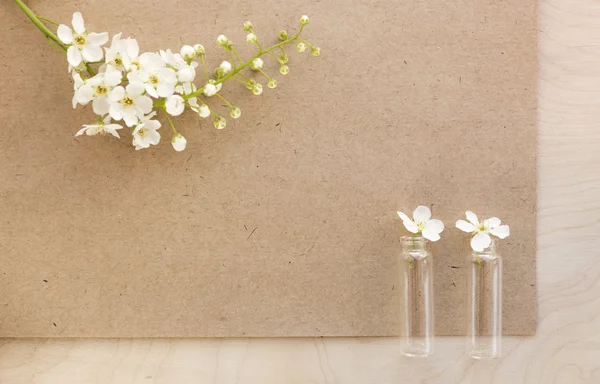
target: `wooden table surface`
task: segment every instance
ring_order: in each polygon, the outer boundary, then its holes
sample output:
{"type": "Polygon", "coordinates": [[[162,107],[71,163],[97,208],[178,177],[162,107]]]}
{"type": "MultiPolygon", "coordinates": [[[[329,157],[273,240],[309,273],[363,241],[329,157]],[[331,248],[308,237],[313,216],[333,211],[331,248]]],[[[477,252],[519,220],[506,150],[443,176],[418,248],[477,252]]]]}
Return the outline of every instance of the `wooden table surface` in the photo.
{"type": "Polygon", "coordinates": [[[423,361],[401,357],[397,339],[317,339],[98,340],[0,340],[0,383],[14,384],[27,383],[77,384],[90,383],[254,383],[258,384],[329,383],[404,383],[450,384],[455,383],[600,384],[600,2],[596,0],[542,0],[540,7],[539,166],[538,278],[539,322],[537,337],[528,338],[504,338],[504,358],[490,361],[475,361],[464,356],[463,338],[437,338],[435,357],[423,361]]]}

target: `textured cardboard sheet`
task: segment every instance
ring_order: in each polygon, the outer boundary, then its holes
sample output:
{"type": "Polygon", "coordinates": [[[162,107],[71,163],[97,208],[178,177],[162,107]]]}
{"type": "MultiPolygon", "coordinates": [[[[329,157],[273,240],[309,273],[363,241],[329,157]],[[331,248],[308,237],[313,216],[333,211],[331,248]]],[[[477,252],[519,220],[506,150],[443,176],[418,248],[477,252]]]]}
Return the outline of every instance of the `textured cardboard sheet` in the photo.
{"type": "MultiPolygon", "coordinates": [[[[486,216],[497,215],[511,225],[512,236],[500,246],[505,259],[504,290],[504,329],[506,334],[534,334],[536,326],[535,248],[536,224],[536,9],[534,1],[298,1],[72,1],[29,1],[36,13],[69,24],[73,10],[82,10],[89,30],[137,37],[143,50],[178,49],[184,43],[204,43],[211,66],[226,58],[213,41],[223,32],[248,53],[240,23],[249,18],[264,42],[274,42],[278,29],[295,27],[300,14],[311,15],[305,36],[322,47],[320,59],[291,51],[290,75],[278,77],[279,87],[254,97],[240,84],[225,85],[224,94],[244,111],[242,117],[221,131],[191,115],[176,120],[180,131],[188,138],[188,150],[177,154],[170,147],[168,126],[162,125],[163,145],[139,152],[133,151],[127,131],[121,141],[107,137],[72,137],[81,125],[93,119],[91,109],[71,110],[72,86],[64,60],[11,1],[0,3],[0,164],[0,335],[15,337],[50,336],[136,337],[251,336],[391,336],[400,332],[400,301],[396,270],[400,236],[404,230],[394,211],[411,211],[417,204],[428,204],[448,225],[442,241],[435,245],[436,333],[446,335],[463,333],[466,239],[452,224],[469,209],[486,216]]],[[[266,67],[275,73],[273,62],[266,67]]]]}

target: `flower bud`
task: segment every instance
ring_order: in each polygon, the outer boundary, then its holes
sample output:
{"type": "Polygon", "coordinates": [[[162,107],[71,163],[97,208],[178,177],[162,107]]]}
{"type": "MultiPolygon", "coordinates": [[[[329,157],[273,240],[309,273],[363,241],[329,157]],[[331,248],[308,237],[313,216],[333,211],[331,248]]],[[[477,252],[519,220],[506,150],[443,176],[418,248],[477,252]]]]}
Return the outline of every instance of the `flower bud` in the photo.
{"type": "Polygon", "coordinates": [[[277,84],[277,81],[274,79],[270,79],[268,83],[267,82],[268,87],[272,89],[276,88],[277,84]]]}
{"type": "Polygon", "coordinates": [[[305,52],[305,51],[307,47],[305,43],[301,43],[297,44],[297,51],[301,53],[305,52]]]}
{"type": "Polygon", "coordinates": [[[256,82],[255,80],[251,79],[250,79],[246,82],[246,86],[249,90],[253,90],[253,89],[257,83],[256,82]]]}
{"type": "Polygon", "coordinates": [[[311,52],[313,57],[314,56],[316,57],[320,55],[320,48],[318,47],[314,47],[316,48],[313,48],[311,52]]]}
{"type": "Polygon", "coordinates": [[[229,50],[232,50],[234,47],[234,43],[230,40],[229,40],[226,45],[225,48],[229,50]]]}
{"type": "Polygon", "coordinates": [[[263,89],[262,85],[259,83],[257,83],[252,90],[253,94],[256,95],[260,95],[262,93],[263,89]]]}
{"type": "Polygon", "coordinates": [[[206,83],[204,87],[204,91],[203,92],[205,96],[209,97],[213,96],[217,93],[217,89],[215,85],[210,83],[206,83]]]}
{"type": "Polygon", "coordinates": [[[181,47],[180,53],[184,60],[188,62],[192,61],[196,56],[196,51],[193,46],[187,45],[185,45],[181,47]]]}
{"type": "Polygon", "coordinates": [[[230,116],[234,119],[236,119],[240,117],[241,116],[241,112],[240,108],[236,107],[234,107],[230,109],[230,116]]]}
{"type": "Polygon", "coordinates": [[[253,44],[257,42],[258,40],[256,34],[252,33],[249,33],[246,38],[248,43],[253,44]]]}
{"type": "Polygon", "coordinates": [[[232,67],[231,63],[227,61],[223,61],[220,65],[219,68],[224,72],[222,73],[226,74],[231,71],[232,67]]]}
{"type": "Polygon", "coordinates": [[[247,32],[252,32],[253,28],[253,24],[249,21],[247,21],[243,23],[243,30],[247,32]]]}
{"type": "Polygon", "coordinates": [[[285,30],[281,30],[278,36],[279,40],[284,41],[288,39],[288,32],[285,30]]]}
{"type": "Polygon", "coordinates": [[[300,23],[303,25],[307,25],[309,22],[309,17],[305,15],[303,15],[300,19],[300,23]]]}
{"type": "Polygon", "coordinates": [[[280,73],[284,75],[287,75],[289,72],[289,67],[286,65],[282,65],[280,68],[280,73]]]}
{"type": "Polygon", "coordinates": [[[174,149],[179,152],[183,151],[186,147],[187,143],[187,141],[184,136],[181,135],[181,134],[177,134],[172,137],[172,138],[171,142],[174,149]]]}
{"type": "Polygon", "coordinates": [[[255,58],[251,63],[251,65],[250,65],[253,70],[257,70],[262,69],[263,65],[263,60],[260,58],[255,58]]]}
{"type": "Polygon", "coordinates": [[[205,51],[205,50],[202,44],[195,44],[193,47],[197,56],[199,57],[204,55],[205,51]]]}
{"type": "Polygon", "coordinates": [[[198,109],[198,115],[202,118],[206,118],[210,116],[210,109],[206,104],[202,104],[198,109]]]}
{"type": "Polygon", "coordinates": [[[216,41],[219,46],[226,47],[229,41],[227,37],[224,35],[219,35],[216,41]]]}
{"type": "Polygon", "coordinates": [[[226,120],[223,118],[219,116],[215,118],[215,119],[213,122],[214,127],[217,129],[224,129],[226,126],[226,120]]]}
{"type": "Polygon", "coordinates": [[[287,54],[283,53],[281,57],[278,60],[281,65],[286,64],[289,60],[289,56],[288,58],[287,54]]]}

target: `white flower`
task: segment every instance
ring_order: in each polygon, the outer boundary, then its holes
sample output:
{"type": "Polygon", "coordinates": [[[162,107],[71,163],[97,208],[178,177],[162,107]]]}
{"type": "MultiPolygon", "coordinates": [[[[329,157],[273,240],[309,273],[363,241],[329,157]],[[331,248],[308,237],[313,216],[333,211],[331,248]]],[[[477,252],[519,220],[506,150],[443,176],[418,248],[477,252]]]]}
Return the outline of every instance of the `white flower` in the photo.
{"type": "Polygon", "coordinates": [[[309,23],[309,17],[305,15],[303,15],[300,20],[300,23],[303,25],[305,25],[309,23]]]}
{"type": "Polygon", "coordinates": [[[152,100],[147,96],[143,95],[145,88],[141,82],[131,82],[131,78],[129,83],[125,89],[121,86],[115,87],[109,94],[110,107],[109,108],[109,113],[112,118],[117,121],[123,119],[128,127],[135,126],[142,117],[152,111],[152,100]]]}
{"type": "Polygon", "coordinates": [[[93,110],[98,115],[106,115],[109,111],[109,105],[108,95],[114,87],[121,83],[121,72],[110,65],[106,67],[106,72],[97,74],[97,75],[89,79],[85,80],[84,84],[80,86],[76,89],[74,99],[80,104],[85,105],[93,100],[93,110]]]}
{"type": "Polygon", "coordinates": [[[103,54],[101,46],[108,41],[108,32],[98,33],[88,33],[85,28],[83,19],[80,12],[74,12],[72,19],[73,30],[64,24],[59,25],[57,31],[58,38],[65,44],[69,46],[67,50],[67,58],[70,65],[77,68],[84,60],[87,62],[94,62],[102,60],[103,54]]]}
{"type": "Polygon", "coordinates": [[[301,42],[302,43],[297,44],[297,48],[298,52],[302,53],[305,52],[307,47],[306,44],[301,42]]]}
{"type": "Polygon", "coordinates": [[[184,45],[180,50],[180,54],[185,61],[189,62],[193,60],[196,56],[196,51],[193,46],[188,45],[184,45]]]}
{"type": "Polygon", "coordinates": [[[280,73],[284,75],[287,75],[289,72],[289,67],[286,65],[282,65],[280,68],[280,73]]]}
{"type": "Polygon", "coordinates": [[[440,239],[440,234],[444,229],[444,225],[441,220],[431,219],[431,212],[429,208],[425,206],[418,206],[413,213],[413,221],[405,214],[399,211],[397,213],[402,220],[405,227],[409,232],[416,234],[421,233],[423,237],[431,241],[436,241],[440,239]]]}
{"type": "Polygon", "coordinates": [[[246,37],[248,43],[254,44],[255,43],[258,41],[257,36],[256,34],[252,33],[248,33],[246,37]]]}
{"type": "Polygon", "coordinates": [[[136,150],[147,148],[151,145],[157,145],[160,140],[160,135],[157,131],[161,126],[160,122],[156,120],[151,120],[151,118],[155,116],[157,112],[153,112],[146,116],[144,116],[140,119],[140,123],[135,128],[133,134],[133,144],[136,150]]]}
{"type": "Polygon", "coordinates": [[[223,61],[220,65],[219,67],[223,72],[223,74],[225,74],[231,71],[232,67],[231,63],[227,61],[223,61]]]}
{"type": "Polygon", "coordinates": [[[88,125],[84,125],[82,129],[78,131],[75,135],[76,137],[86,133],[86,135],[91,136],[99,134],[104,135],[108,133],[118,138],[120,138],[119,134],[118,134],[117,130],[122,129],[122,126],[118,124],[110,124],[111,119],[110,116],[106,116],[103,121],[96,124],[88,125]]]}
{"type": "Polygon", "coordinates": [[[172,138],[171,142],[174,149],[179,152],[183,151],[186,147],[187,143],[187,141],[184,136],[181,135],[181,134],[177,134],[172,137],[172,138]]]}
{"type": "Polygon", "coordinates": [[[178,81],[184,83],[193,81],[195,77],[195,69],[198,65],[198,63],[194,61],[188,64],[179,53],[173,53],[169,50],[164,51],[160,49],[160,55],[166,64],[177,72],[178,81]]]}
{"type": "Polygon", "coordinates": [[[273,89],[276,88],[277,84],[277,81],[274,79],[270,79],[267,84],[269,88],[273,89]]]}
{"type": "Polygon", "coordinates": [[[132,38],[121,39],[121,33],[118,34],[114,35],[111,42],[111,47],[105,48],[106,54],[106,63],[120,70],[132,71],[133,70],[138,69],[139,63],[138,61],[139,49],[138,41],[132,38]]]}
{"type": "Polygon", "coordinates": [[[173,116],[177,116],[181,115],[184,111],[185,107],[185,101],[181,96],[177,95],[172,95],[166,100],[165,105],[167,113],[168,113],[173,116]]]}
{"type": "Polygon", "coordinates": [[[471,246],[474,251],[478,252],[482,252],[491,245],[492,241],[490,234],[502,239],[508,237],[510,233],[509,225],[501,225],[501,220],[496,217],[489,218],[480,223],[477,216],[472,211],[466,211],[466,217],[468,221],[463,220],[459,220],[455,223],[457,228],[465,232],[471,233],[474,235],[471,241],[471,246]]]}
{"type": "Polygon", "coordinates": [[[263,65],[263,60],[260,58],[255,58],[251,63],[251,65],[250,65],[253,70],[257,70],[262,69],[263,65]]]}
{"type": "Polygon", "coordinates": [[[151,96],[156,98],[161,97],[170,97],[174,92],[177,81],[176,71],[171,68],[167,68],[165,63],[159,55],[155,53],[144,53],[140,56],[139,63],[141,70],[137,71],[141,82],[144,82],[146,92],[151,96]]]}
{"type": "Polygon", "coordinates": [[[225,35],[221,34],[222,35],[219,35],[216,41],[219,46],[226,47],[229,41],[227,37],[225,35]]]}
{"type": "Polygon", "coordinates": [[[206,83],[204,87],[204,91],[203,92],[205,96],[209,97],[213,96],[217,93],[217,89],[215,85],[210,83],[206,83]]]}

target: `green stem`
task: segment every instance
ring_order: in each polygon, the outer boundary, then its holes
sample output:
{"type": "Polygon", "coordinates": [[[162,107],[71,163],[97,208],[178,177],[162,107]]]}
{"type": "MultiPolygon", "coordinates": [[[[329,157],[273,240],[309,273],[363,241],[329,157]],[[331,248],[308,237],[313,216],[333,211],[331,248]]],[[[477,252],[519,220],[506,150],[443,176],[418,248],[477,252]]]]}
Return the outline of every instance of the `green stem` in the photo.
{"type": "Polygon", "coordinates": [[[46,18],[42,17],[38,15],[36,15],[39,19],[45,22],[52,24],[56,26],[59,26],[59,23],[56,22],[46,18]]]}
{"type": "Polygon", "coordinates": [[[176,134],[177,136],[178,132],[176,130],[173,122],[166,110],[167,109],[163,107],[163,110],[168,121],[175,135],[176,134]]]}
{"type": "Polygon", "coordinates": [[[43,23],[27,5],[21,0],[14,0],[14,1],[42,33],[54,41],[66,51],[66,47],[55,34],[47,27],[43,23]]]}
{"type": "Polygon", "coordinates": [[[216,96],[219,98],[228,105],[229,108],[232,109],[234,108],[232,104],[227,101],[223,96],[218,93],[216,93],[216,96]]]}

